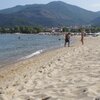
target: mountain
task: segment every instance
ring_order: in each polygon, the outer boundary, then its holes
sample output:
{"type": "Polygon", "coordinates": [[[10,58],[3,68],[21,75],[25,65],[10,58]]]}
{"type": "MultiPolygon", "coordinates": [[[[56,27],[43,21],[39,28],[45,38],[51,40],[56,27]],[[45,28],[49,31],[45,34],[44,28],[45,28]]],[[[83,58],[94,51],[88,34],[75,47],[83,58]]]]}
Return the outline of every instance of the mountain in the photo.
{"type": "Polygon", "coordinates": [[[17,12],[25,9],[26,8],[28,7],[26,6],[21,6],[20,5],[10,8],[2,10],[0,10],[0,13],[5,14],[9,14],[17,12]]]}
{"type": "Polygon", "coordinates": [[[100,11],[95,12],[98,13],[100,16],[100,11]]]}
{"type": "Polygon", "coordinates": [[[57,26],[72,25],[78,25],[87,24],[91,22],[95,19],[100,16],[100,13],[98,12],[94,12],[86,10],[76,6],[72,5],[59,1],[53,1],[55,2],[51,2],[47,4],[35,4],[31,5],[19,6],[14,7],[2,10],[0,10],[0,26],[8,26],[25,25],[39,25],[51,27],[53,26],[57,26]]]}
{"type": "Polygon", "coordinates": [[[100,17],[95,18],[92,22],[91,20],[91,24],[96,26],[100,26],[100,17]]]}

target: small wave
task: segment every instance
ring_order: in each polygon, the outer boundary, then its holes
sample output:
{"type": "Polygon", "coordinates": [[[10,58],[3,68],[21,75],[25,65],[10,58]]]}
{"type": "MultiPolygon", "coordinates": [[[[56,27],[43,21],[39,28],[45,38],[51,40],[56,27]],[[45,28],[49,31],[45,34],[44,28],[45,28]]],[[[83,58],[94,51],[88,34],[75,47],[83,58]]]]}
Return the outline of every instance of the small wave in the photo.
{"type": "Polygon", "coordinates": [[[43,50],[39,50],[31,54],[21,58],[20,60],[22,60],[30,58],[43,52],[43,50]]]}
{"type": "Polygon", "coordinates": [[[22,33],[14,33],[18,35],[22,33]]]}

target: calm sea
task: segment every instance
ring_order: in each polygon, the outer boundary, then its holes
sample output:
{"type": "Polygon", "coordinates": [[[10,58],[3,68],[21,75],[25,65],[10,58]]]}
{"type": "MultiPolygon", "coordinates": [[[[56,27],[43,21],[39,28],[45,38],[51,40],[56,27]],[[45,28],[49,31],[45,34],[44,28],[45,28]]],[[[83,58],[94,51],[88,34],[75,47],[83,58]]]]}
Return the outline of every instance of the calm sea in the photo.
{"type": "Polygon", "coordinates": [[[64,43],[64,41],[63,36],[49,35],[38,35],[28,34],[30,35],[22,34],[4,34],[2,35],[1,33],[0,38],[0,67],[6,65],[6,64],[17,60],[29,58],[35,55],[39,54],[44,51],[47,50],[54,48],[62,47],[64,43]]]}

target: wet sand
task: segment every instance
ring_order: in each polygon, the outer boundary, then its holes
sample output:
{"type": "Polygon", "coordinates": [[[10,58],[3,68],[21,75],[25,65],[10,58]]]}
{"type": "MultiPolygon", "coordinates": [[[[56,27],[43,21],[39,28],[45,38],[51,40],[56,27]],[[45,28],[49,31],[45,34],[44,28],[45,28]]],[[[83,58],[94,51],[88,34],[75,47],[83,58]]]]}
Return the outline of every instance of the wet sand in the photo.
{"type": "Polygon", "coordinates": [[[70,47],[66,47],[54,50],[44,53],[32,58],[12,64],[3,68],[1,68],[0,73],[0,100],[100,100],[100,37],[86,37],[85,40],[85,45],[81,45],[79,37],[76,38],[77,42],[75,44],[70,47]]]}

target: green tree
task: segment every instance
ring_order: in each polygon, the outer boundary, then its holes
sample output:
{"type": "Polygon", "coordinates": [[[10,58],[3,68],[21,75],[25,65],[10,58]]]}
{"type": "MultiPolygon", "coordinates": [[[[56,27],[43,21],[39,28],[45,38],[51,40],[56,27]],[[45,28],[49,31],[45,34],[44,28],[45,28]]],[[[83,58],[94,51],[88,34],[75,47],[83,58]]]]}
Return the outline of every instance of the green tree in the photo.
{"type": "Polygon", "coordinates": [[[61,30],[64,32],[68,32],[69,30],[69,29],[65,27],[61,30]]]}

